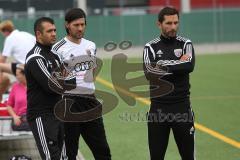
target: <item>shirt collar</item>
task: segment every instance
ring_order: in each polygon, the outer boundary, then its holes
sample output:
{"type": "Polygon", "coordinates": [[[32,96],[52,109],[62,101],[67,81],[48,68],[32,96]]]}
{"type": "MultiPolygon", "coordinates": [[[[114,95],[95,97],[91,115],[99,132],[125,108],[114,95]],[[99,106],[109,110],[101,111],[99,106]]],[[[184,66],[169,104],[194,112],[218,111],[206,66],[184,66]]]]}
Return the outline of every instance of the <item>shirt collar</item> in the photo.
{"type": "Polygon", "coordinates": [[[36,40],[36,44],[42,48],[44,49],[51,50],[52,46],[53,45],[44,45],[40,43],[37,41],[36,40]]]}
{"type": "Polygon", "coordinates": [[[160,37],[161,40],[166,43],[170,43],[174,42],[174,39],[175,41],[176,37],[166,37],[161,34],[160,37]]]}

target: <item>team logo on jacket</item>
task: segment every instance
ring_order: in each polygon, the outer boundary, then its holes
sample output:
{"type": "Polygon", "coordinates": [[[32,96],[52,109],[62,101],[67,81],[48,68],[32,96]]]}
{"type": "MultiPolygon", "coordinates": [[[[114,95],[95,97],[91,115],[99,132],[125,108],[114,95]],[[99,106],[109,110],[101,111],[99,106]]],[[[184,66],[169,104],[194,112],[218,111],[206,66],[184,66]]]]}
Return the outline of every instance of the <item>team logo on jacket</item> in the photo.
{"type": "Polygon", "coordinates": [[[157,50],[159,51],[155,54],[159,57],[162,57],[160,56],[164,53],[160,50],[157,50]]]}
{"type": "Polygon", "coordinates": [[[182,53],[182,49],[174,49],[174,52],[175,56],[179,58],[180,56],[181,58],[182,53]]]}

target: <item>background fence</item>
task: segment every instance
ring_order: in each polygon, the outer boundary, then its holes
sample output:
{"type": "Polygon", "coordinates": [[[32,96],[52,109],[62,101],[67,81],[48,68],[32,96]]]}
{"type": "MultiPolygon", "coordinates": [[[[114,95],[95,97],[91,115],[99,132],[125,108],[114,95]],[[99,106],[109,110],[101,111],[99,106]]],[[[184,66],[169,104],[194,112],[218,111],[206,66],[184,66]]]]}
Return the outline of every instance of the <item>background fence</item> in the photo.
{"type": "MultiPolygon", "coordinates": [[[[156,25],[157,15],[149,14],[144,15],[139,15],[117,16],[91,16],[87,17],[87,23],[86,38],[96,42],[97,46],[99,47],[103,46],[106,42],[110,41],[119,42],[123,40],[131,40],[133,43],[133,45],[141,46],[150,40],[159,35],[159,30],[156,25]]],[[[207,43],[230,42],[236,42],[240,41],[240,21],[238,20],[240,16],[240,9],[223,9],[219,9],[209,10],[194,10],[189,13],[181,14],[180,24],[180,28],[179,33],[185,36],[190,38],[194,43],[207,43]]],[[[13,19],[15,24],[16,28],[33,33],[33,28],[34,18],[29,19],[23,18],[13,19]]],[[[58,38],[62,38],[65,34],[64,23],[64,18],[59,17],[55,19],[54,17],[58,32],[58,38]]],[[[0,40],[0,47],[2,50],[3,38],[1,35],[0,40]]]]}

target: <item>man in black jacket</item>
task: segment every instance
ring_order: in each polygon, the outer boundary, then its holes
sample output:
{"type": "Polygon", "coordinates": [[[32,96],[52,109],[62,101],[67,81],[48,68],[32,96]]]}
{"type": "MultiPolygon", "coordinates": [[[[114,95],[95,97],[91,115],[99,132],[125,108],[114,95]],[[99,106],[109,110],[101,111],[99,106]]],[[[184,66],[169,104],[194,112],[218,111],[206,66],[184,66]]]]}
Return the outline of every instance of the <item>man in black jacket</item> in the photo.
{"type": "Polygon", "coordinates": [[[61,95],[64,91],[64,87],[59,81],[53,73],[57,73],[56,70],[60,68],[60,62],[58,56],[51,52],[51,46],[55,43],[56,39],[56,28],[52,19],[47,17],[43,17],[36,20],[34,26],[34,30],[36,37],[36,44],[32,50],[27,54],[26,58],[25,73],[27,81],[27,117],[29,124],[34,136],[36,142],[42,159],[50,160],[54,160],[67,159],[65,152],[64,137],[64,132],[63,123],[56,119],[54,115],[54,107],[57,102],[61,99],[61,95]]]}
{"type": "Polygon", "coordinates": [[[145,45],[143,58],[144,62],[144,70],[146,77],[149,81],[150,85],[151,106],[148,115],[148,133],[149,147],[151,158],[151,160],[163,160],[164,158],[168,143],[170,129],[172,129],[182,160],[194,160],[194,130],[195,132],[194,123],[194,118],[190,102],[190,92],[189,73],[193,71],[195,62],[194,51],[192,43],[189,39],[177,35],[177,31],[179,23],[179,13],[175,8],[165,7],[160,12],[158,16],[158,25],[161,31],[161,36],[158,37],[149,42],[145,45]],[[160,87],[159,90],[168,88],[165,93],[158,95],[154,91],[156,85],[160,87]]]}

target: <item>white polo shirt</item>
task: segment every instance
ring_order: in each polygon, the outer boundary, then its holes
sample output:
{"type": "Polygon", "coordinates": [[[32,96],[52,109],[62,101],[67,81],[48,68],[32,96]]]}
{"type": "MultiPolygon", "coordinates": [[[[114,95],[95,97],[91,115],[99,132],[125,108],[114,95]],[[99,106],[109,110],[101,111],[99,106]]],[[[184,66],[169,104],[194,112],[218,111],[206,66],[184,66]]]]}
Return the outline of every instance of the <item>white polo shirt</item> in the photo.
{"type": "Polygon", "coordinates": [[[20,63],[24,64],[26,55],[34,46],[36,42],[36,40],[34,36],[32,34],[25,32],[17,30],[14,30],[14,31],[10,33],[11,34],[7,36],[4,42],[4,46],[3,48],[2,55],[8,57],[13,56],[15,59],[15,61],[20,63]]]}

